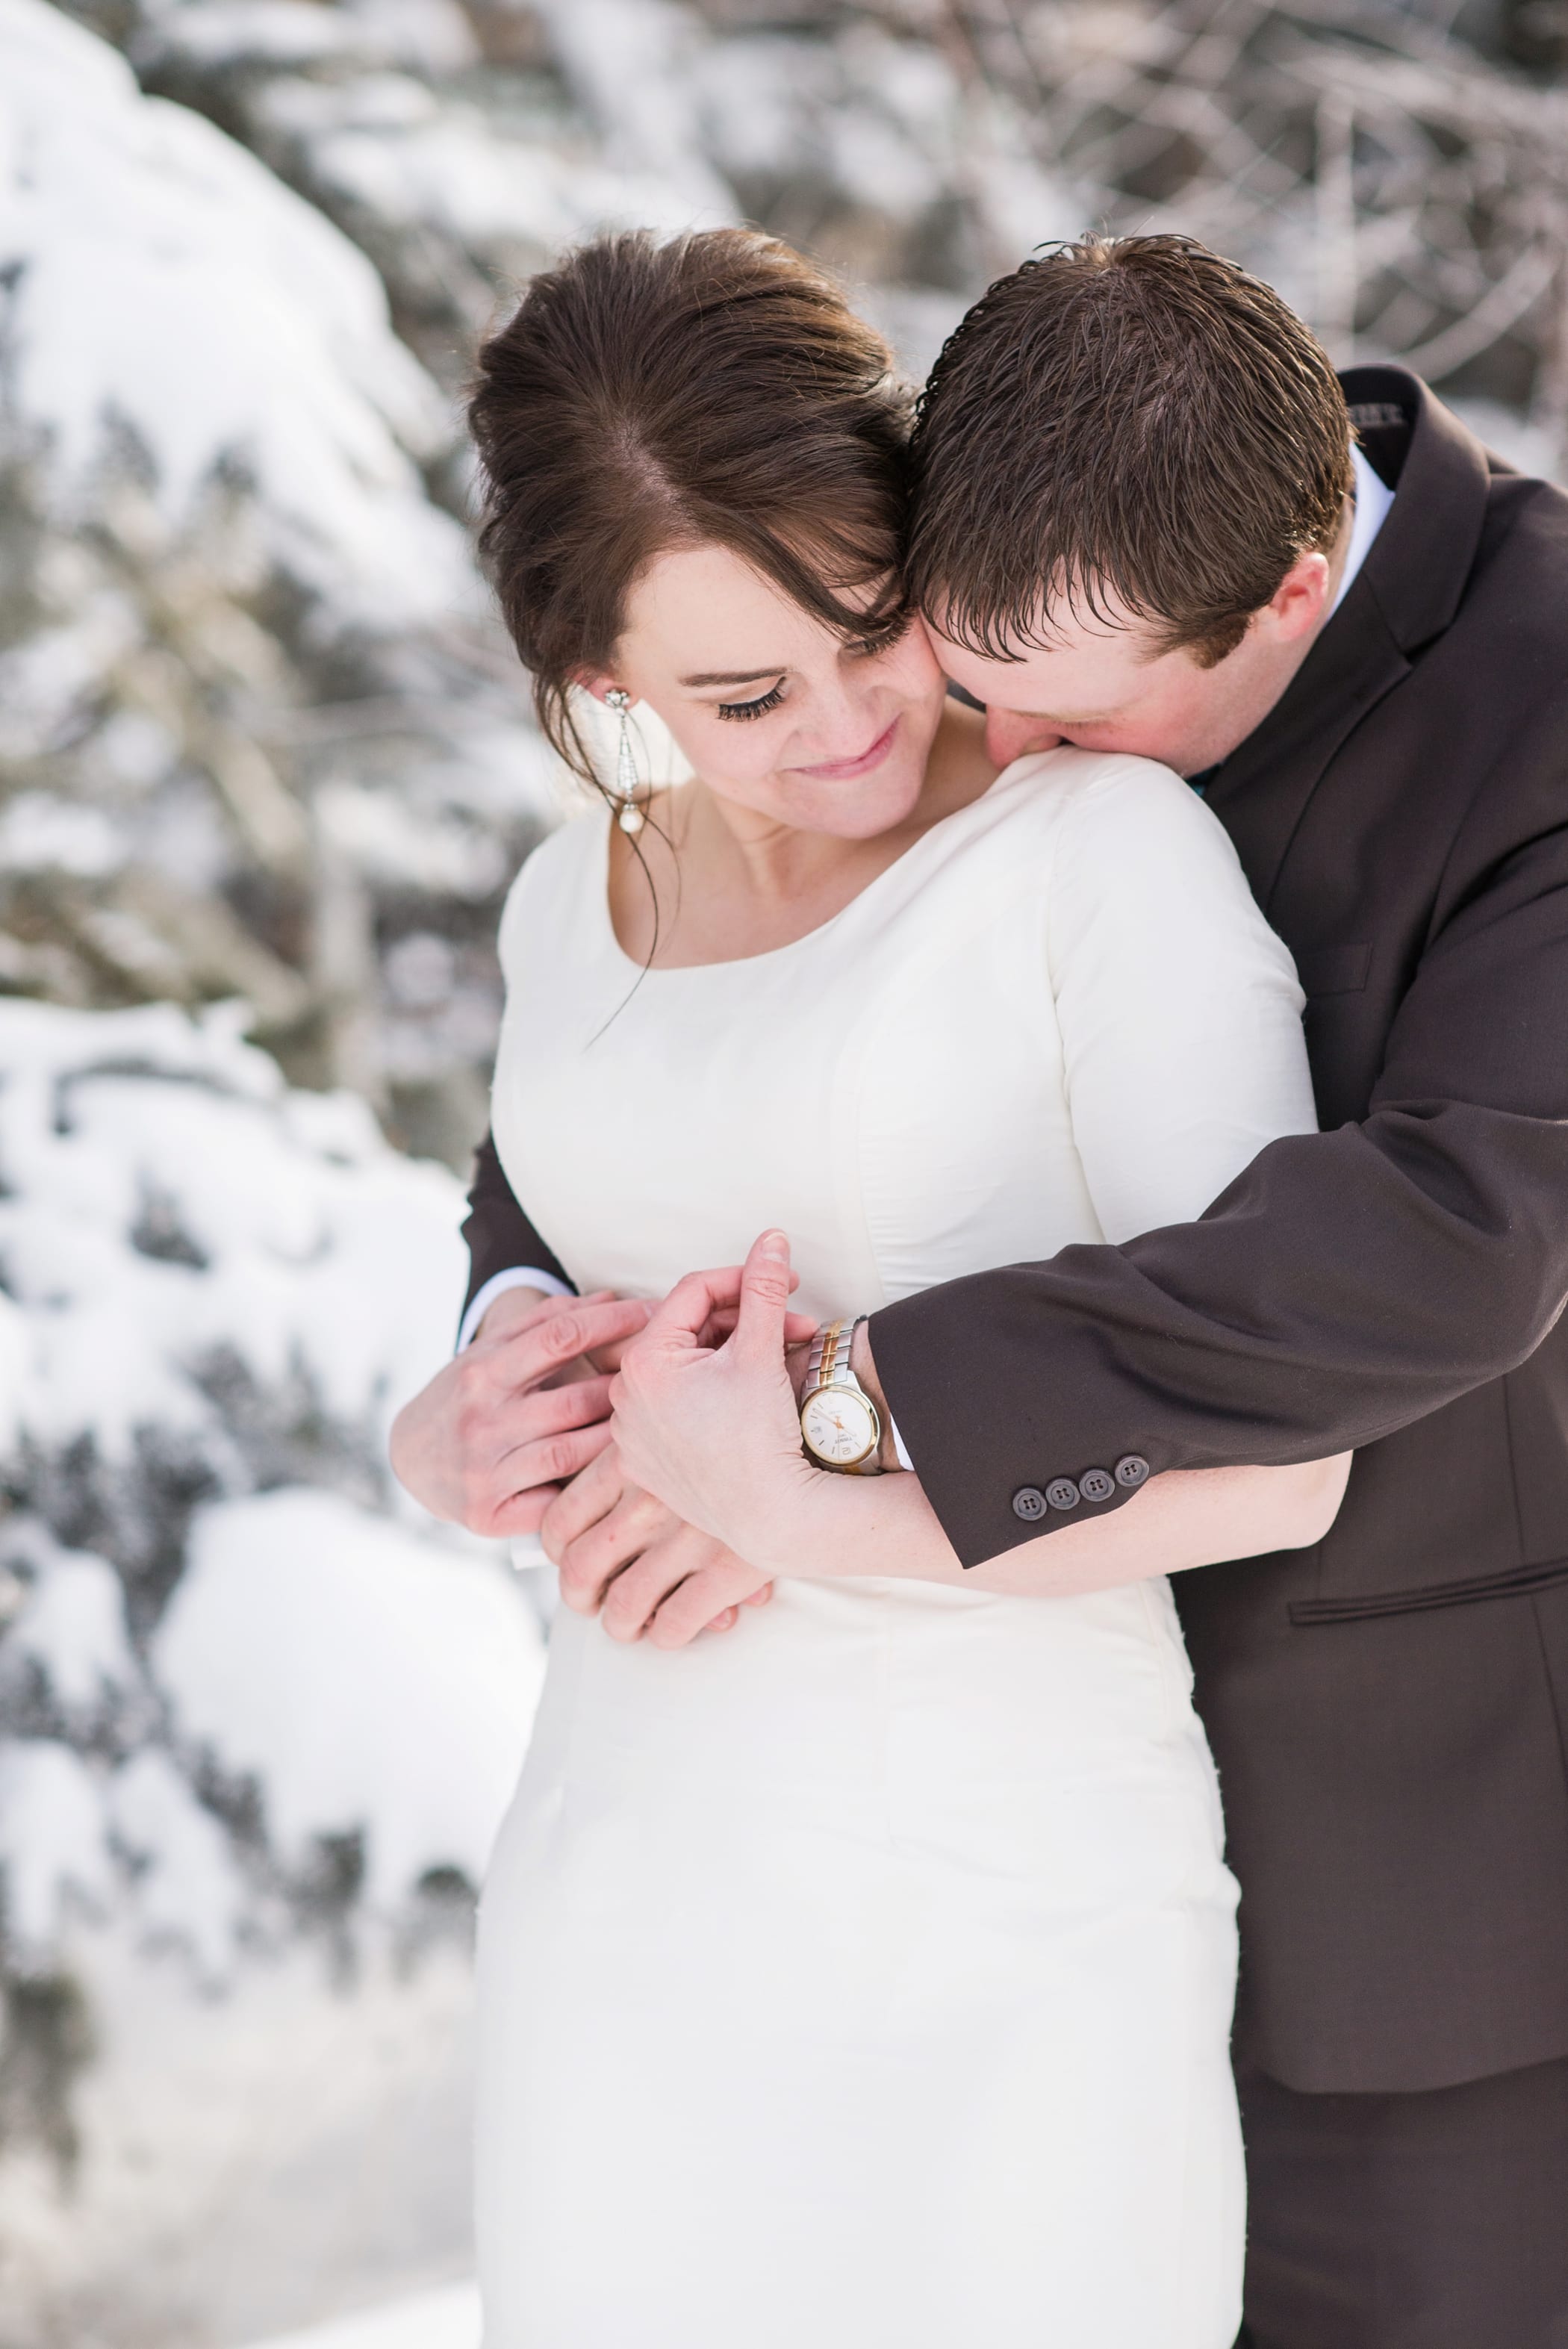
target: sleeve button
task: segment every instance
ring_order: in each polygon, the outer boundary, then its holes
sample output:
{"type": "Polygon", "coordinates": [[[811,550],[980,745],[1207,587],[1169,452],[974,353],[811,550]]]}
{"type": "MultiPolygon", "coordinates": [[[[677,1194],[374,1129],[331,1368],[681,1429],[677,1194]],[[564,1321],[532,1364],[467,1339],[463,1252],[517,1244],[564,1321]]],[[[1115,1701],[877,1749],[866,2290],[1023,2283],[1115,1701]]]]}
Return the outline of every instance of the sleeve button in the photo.
{"type": "Polygon", "coordinates": [[[1079,1490],[1084,1500],[1093,1504],[1102,1504],[1114,1496],[1117,1488],[1113,1478],[1102,1468],[1091,1468],[1079,1479],[1079,1490]]]}
{"type": "Polygon", "coordinates": [[[1047,1498],[1039,1489],[1032,1486],[1024,1486],[1016,1492],[1012,1500],[1012,1506],[1015,1516],[1026,1522],[1036,1522],[1047,1514],[1047,1498]]]}
{"type": "Polygon", "coordinates": [[[1052,1508],[1061,1512],[1068,1512],[1078,1506],[1081,1496],[1078,1485],[1069,1478],[1063,1477],[1054,1480],[1046,1489],[1046,1497],[1052,1508]]]}
{"type": "Polygon", "coordinates": [[[1134,1490],[1147,1480],[1150,1474],[1150,1464],[1140,1454],[1128,1454],[1119,1461],[1114,1471],[1116,1482],[1126,1490],[1134,1490]]]}

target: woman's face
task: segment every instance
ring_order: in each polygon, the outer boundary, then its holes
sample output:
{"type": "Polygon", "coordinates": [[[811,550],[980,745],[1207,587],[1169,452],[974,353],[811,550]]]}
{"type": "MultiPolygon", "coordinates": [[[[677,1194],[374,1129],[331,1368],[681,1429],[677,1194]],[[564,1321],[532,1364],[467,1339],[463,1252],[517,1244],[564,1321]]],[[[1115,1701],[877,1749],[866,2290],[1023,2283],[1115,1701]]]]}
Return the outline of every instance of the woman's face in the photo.
{"type": "Polygon", "coordinates": [[[850,839],[870,838],[904,821],[919,798],[930,746],[943,709],[945,685],[923,627],[914,620],[895,644],[872,651],[842,640],[727,548],[707,544],[665,552],[634,585],[614,672],[583,680],[596,695],[617,685],[655,710],[704,783],[730,807],[769,823],[850,839]]]}

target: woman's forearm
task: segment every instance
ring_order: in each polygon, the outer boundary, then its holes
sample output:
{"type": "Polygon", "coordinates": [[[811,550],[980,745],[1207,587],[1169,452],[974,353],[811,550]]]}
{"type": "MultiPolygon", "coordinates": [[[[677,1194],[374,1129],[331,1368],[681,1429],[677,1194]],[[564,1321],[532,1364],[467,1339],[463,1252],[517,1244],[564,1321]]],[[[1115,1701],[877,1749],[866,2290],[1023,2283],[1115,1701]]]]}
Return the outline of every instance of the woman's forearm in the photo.
{"type": "Polygon", "coordinates": [[[1348,1473],[1350,1454],[1298,1466],[1210,1470],[1156,1476],[1119,1510],[1020,1545],[969,1570],[961,1566],[914,1475],[900,1475],[861,1479],[819,1474],[801,1483],[799,1506],[790,1512],[763,1564],[773,1575],[827,1578],[871,1577],[923,1580],[1006,1595],[1070,1596],[1230,1559],[1311,1545],[1323,1537],[1336,1513],[1348,1473]]]}

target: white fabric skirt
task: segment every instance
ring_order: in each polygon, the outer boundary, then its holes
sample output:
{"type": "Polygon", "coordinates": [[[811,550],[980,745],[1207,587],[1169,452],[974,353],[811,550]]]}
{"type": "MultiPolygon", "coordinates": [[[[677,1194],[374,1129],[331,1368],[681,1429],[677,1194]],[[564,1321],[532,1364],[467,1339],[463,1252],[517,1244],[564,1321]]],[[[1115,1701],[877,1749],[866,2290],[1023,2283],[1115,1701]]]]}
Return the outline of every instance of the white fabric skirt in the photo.
{"type": "Polygon", "coordinates": [[[480,1931],[477,2222],[487,2349],[1231,2349],[1240,2320],[1244,2183],[1228,2045],[1235,1968],[1235,1887],[1223,1864],[1218,1794],[1168,1587],[1161,1581],[1077,1600],[1022,1599],[874,1582],[781,1584],[770,1606],[677,1655],[614,1644],[594,1621],[558,1617],[540,1723],[484,1893],[480,1931]]]}

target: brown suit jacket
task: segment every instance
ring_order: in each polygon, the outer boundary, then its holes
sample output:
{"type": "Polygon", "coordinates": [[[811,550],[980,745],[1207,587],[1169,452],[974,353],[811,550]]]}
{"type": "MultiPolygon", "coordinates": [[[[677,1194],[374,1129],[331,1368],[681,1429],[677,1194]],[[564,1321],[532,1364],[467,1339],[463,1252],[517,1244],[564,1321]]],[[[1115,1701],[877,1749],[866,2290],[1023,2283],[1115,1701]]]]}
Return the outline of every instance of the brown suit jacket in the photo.
{"type": "MultiPolygon", "coordinates": [[[[1357,1452],[1340,1518],[1320,1547],[1182,1576],[1176,1592],[1222,1775],[1232,1858],[1243,1889],[1240,2046],[1250,2060],[1301,2089],[1424,2089],[1568,2054],[1568,1329],[1557,1319],[1568,1290],[1568,496],[1501,467],[1412,376],[1373,367],[1345,378],[1368,459],[1398,494],[1359,577],[1278,706],[1209,781],[1207,796],[1301,971],[1322,1133],[1272,1144],[1198,1223],[953,1282],[875,1315],[871,1343],[891,1405],[944,1527],[970,1563],[1127,1495],[1037,1522],[1013,1501],[1136,1454],[1158,1471],[1357,1452]]],[[[483,1152],[469,1227],[477,1284],[502,1264],[552,1261],[483,1152]]]]}

